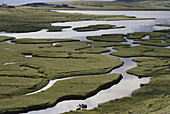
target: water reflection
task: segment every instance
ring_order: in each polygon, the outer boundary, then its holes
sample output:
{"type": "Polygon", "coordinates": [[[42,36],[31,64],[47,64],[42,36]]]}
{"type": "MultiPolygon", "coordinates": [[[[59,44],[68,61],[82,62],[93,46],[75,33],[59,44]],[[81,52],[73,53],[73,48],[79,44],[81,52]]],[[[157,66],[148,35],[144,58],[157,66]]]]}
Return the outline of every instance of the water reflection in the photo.
{"type": "MultiPolygon", "coordinates": [[[[93,96],[84,100],[71,100],[59,102],[55,107],[49,108],[44,110],[34,111],[29,112],[29,114],[44,114],[49,113],[47,114],[52,114],[57,113],[55,114],[66,112],[68,112],[72,110],[76,110],[78,105],[84,103],[82,104],[87,104],[87,109],[92,109],[99,106],[97,105],[100,103],[101,103],[116,99],[120,98],[125,97],[131,96],[131,93],[135,90],[139,88],[141,84],[144,84],[149,82],[150,78],[144,78],[140,79],[135,76],[131,75],[126,73],[127,70],[132,68],[138,65],[134,62],[131,60],[138,57],[134,57],[132,58],[120,58],[124,63],[124,65],[118,68],[111,71],[110,73],[120,73],[123,75],[123,79],[117,84],[108,89],[100,91],[100,92],[93,96]]],[[[111,49],[111,52],[115,52],[117,50],[115,50],[110,47],[107,49],[111,49]]],[[[108,55],[110,53],[104,53],[104,55],[108,55]]]]}
{"type": "Polygon", "coordinates": [[[8,62],[10,63],[5,63],[2,65],[7,65],[16,64],[20,62],[8,62]]]}
{"type": "Polygon", "coordinates": [[[163,18],[170,18],[170,15],[167,15],[170,11],[85,11],[81,10],[83,11],[77,10],[51,10],[54,11],[58,12],[71,13],[77,13],[86,14],[101,15],[119,15],[134,16],[140,18],[155,18],[159,19],[160,22],[163,18]]]}
{"type": "Polygon", "coordinates": [[[73,22],[57,23],[53,23],[52,26],[72,26],[72,28],[65,29],[64,31],[60,32],[47,32],[47,30],[42,30],[37,32],[21,33],[0,33],[0,35],[10,36],[18,38],[37,38],[35,39],[44,38],[67,38],[80,39],[80,37],[92,36],[96,35],[120,33],[124,34],[128,33],[139,32],[151,32],[155,30],[168,29],[170,28],[170,27],[164,27],[156,26],[155,28],[156,21],[154,20],[126,20],[122,21],[83,21],[73,22]],[[78,27],[82,27],[90,25],[94,25],[96,24],[110,24],[120,26],[126,26],[126,28],[112,29],[105,30],[82,32],[77,32],[71,29],[78,27]]]}
{"type": "MultiPolygon", "coordinates": [[[[75,22],[55,23],[51,25],[54,26],[72,26],[72,28],[65,29],[64,31],[60,32],[47,32],[47,30],[37,31],[39,32],[23,33],[11,33],[5,34],[7,33],[1,33],[0,35],[15,36],[13,37],[20,38],[69,38],[78,39],[82,41],[87,41],[86,36],[89,36],[105,34],[124,33],[122,34],[137,32],[150,32],[154,30],[168,29],[168,27],[165,27],[155,26],[155,24],[166,23],[170,23],[170,20],[169,11],[163,11],[159,12],[155,11],[150,11],[140,12],[140,13],[136,11],[122,11],[117,12],[113,11],[89,11],[90,13],[99,14],[114,14],[118,13],[119,15],[123,15],[124,13],[127,15],[134,15],[138,17],[144,17],[155,18],[157,19],[147,20],[135,20],[113,21],[83,21],[75,22]],[[98,31],[84,32],[78,32],[71,30],[76,27],[81,27],[90,25],[94,25],[95,24],[111,24],[119,26],[126,26],[126,28],[116,29],[102,30],[98,31]]],[[[120,58],[120,60],[124,62],[124,65],[119,68],[115,69],[111,72],[109,73],[118,73],[122,74],[123,78],[118,84],[113,86],[109,89],[100,91],[99,93],[92,97],[88,98],[84,100],[73,100],[65,101],[58,103],[55,107],[42,110],[29,112],[29,114],[47,114],[61,113],[66,112],[72,110],[76,110],[78,104],[82,104],[83,103],[88,105],[88,109],[91,109],[98,106],[98,104],[119,98],[125,97],[126,96],[130,96],[133,91],[139,88],[141,84],[148,83],[150,78],[144,78],[140,79],[135,76],[126,73],[127,70],[137,66],[135,62],[131,60],[135,58],[120,58]]],[[[52,82],[46,87],[36,92],[40,92],[45,90],[52,86],[55,82],[55,81],[52,82]]],[[[126,37],[127,41],[126,43],[127,43],[133,46],[140,45],[138,44],[133,44],[134,40],[128,40],[126,37]]],[[[112,47],[108,47],[111,51],[112,52],[116,52],[117,50],[112,49],[112,47]]],[[[86,15],[88,11],[77,11],[80,13],[86,13],[86,15]]],[[[109,53],[103,53],[103,55],[111,56],[109,54],[109,53]]],[[[73,13],[73,11],[66,11],[69,12],[73,13]]],[[[169,48],[169,45],[168,47],[165,48],[169,48]]],[[[121,42],[124,43],[126,42],[121,42]]]]}
{"type": "MultiPolygon", "coordinates": [[[[84,103],[82,104],[87,104],[87,108],[88,110],[97,107],[99,103],[107,102],[108,101],[113,100],[124,97],[129,97],[133,91],[141,87],[139,86],[142,84],[148,83],[150,79],[150,77],[146,78],[143,78],[139,79],[138,77],[126,73],[127,70],[137,66],[138,65],[134,62],[132,60],[139,57],[125,58],[123,58],[119,57],[120,60],[124,62],[123,66],[120,67],[111,71],[109,74],[114,73],[118,73],[122,74],[123,78],[118,84],[114,85],[110,88],[105,90],[102,90],[95,95],[91,97],[84,100],[71,100],[59,102],[55,107],[49,108],[44,110],[34,111],[29,112],[28,114],[44,114],[49,113],[47,114],[52,114],[57,113],[55,114],[61,113],[68,112],[72,110],[76,110],[78,105],[84,103]]],[[[110,56],[109,53],[112,52],[116,52],[117,50],[111,48],[113,47],[107,47],[107,49],[110,49],[110,52],[102,53],[102,55],[105,55],[110,56]]],[[[50,88],[52,86],[51,84],[50,88]]],[[[68,79],[70,78],[65,78],[68,79]]]]}

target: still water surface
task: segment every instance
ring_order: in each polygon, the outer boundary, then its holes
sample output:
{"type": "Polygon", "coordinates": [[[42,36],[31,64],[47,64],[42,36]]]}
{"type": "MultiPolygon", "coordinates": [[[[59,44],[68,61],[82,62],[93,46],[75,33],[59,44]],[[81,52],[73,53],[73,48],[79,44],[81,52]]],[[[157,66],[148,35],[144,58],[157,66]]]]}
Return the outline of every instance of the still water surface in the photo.
{"type": "Polygon", "coordinates": [[[37,38],[35,39],[42,38],[71,38],[75,39],[86,40],[85,37],[88,36],[99,35],[104,34],[123,33],[123,34],[137,32],[151,32],[155,30],[167,29],[170,27],[156,26],[154,25],[157,24],[165,23],[163,24],[170,23],[170,11],[76,11],[56,10],[56,12],[78,13],[91,14],[103,14],[112,15],[117,14],[122,15],[126,14],[127,15],[132,15],[138,17],[150,18],[154,18],[156,19],[144,20],[131,20],[111,21],[83,21],[69,22],[65,22],[53,23],[52,26],[72,26],[72,28],[63,29],[63,31],[61,32],[47,32],[47,30],[43,30],[35,32],[25,33],[9,33],[1,32],[0,35],[4,35],[11,36],[18,38],[37,38]],[[94,31],[84,32],[77,32],[73,30],[73,28],[86,26],[90,25],[94,25],[95,24],[110,24],[120,26],[126,26],[126,28],[113,29],[105,30],[94,31]]]}

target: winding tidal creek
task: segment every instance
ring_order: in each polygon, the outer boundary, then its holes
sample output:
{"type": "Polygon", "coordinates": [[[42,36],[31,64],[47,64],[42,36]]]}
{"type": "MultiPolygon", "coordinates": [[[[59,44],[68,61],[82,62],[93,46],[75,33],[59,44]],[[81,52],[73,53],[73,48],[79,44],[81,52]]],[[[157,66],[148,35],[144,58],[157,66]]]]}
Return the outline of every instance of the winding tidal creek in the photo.
{"type": "MultiPolygon", "coordinates": [[[[57,12],[73,13],[94,14],[104,14],[111,15],[115,14],[124,15],[130,15],[138,17],[150,18],[154,18],[156,19],[144,20],[133,20],[111,21],[83,21],[73,22],[57,23],[53,23],[52,26],[72,26],[72,28],[69,28],[65,29],[61,32],[47,32],[47,30],[42,30],[37,32],[23,33],[0,33],[0,35],[4,35],[11,36],[18,38],[33,38],[37,39],[42,38],[67,38],[78,39],[82,41],[88,41],[85,36],[91,36],[105,34],[109,34],[124,33],[122,34],[137,32],[151,32],[155,30],[168,29],[169,29],[169,27],[165,27],[155,26],[155,24],[163,24],[170,23],[170,15],[168,15],[170,11],[163,11],[155,12],[149,11],[145,12],[135,11],[101,11],[61,11],[57,10],[57,12]],[[90,25],[94,25],[95,24],[110,24],[120,26],[126,26],[126,28],[114,29],[103,30],[88,32],[79,32],[73,31],[73,28],[86,26],[90,25]]],[[[133,57],[127,58],[117,57],[125,63],[120,67],[112,70],[110,73],[120,73],[123,77],[121,81],[117,84],[105,90],[102,90],[95,95],[84,100],[69,100],[60,102],[54,106],[54,107],[36,111],[31,111],[27,113],[30,114],[56,114],[61,113],[68,112],[72,110],[76,110],[78,105],[84,103],[82,104],[87,104],[87,110],[92,109],[98,106],[99,103],[103,103],[112,100],[118,99],[124,97],[131,97],[131,93],[135,90],[140,88],[141,84],[145,84],[150,82],[150,77],[146,78],[139,78],[136,76],[129,74],[126,73],[126,71],[137,66],[137,64],[132,60],[140,57],[133,57]]],[[[41,89],[37,91],[31,93],[25,94],[28,95],[35,94],[39,92],[44,91],[51,87],[58,81],[66,80],[69,79],[78,77],[80,76],[75,76],[73,77],[51,80],[48,85],[41,89]]],[[[117,50],[112,49],[112,47],[107,47],[110,51],[111,52],[101,53],[102,55],[111,56],[109,53],[117,51],[117,50]]],[[[125,38],[127,41],[126,43],[131,45],[132,46],[137,46],[137,44],[133,44],[134,40],[129,40],[125,38]]],[[[9,63],[7,64],[11,64],[13,63],[9,63]]],[[[124,43],[126,42],[121,42],[124,43]]]]}
{"type": "MultiPolygon", "coordinates": [[[[135,90],[140,88],[141,84],[144,84],[149,83],[150,77],[144,78],[139,79],[137,76],[131,75],[126,73],[127,70],[137,66],[137,64],[131,60],[133,60],[134,59],[138,57],[126,58],[121,58],[119,57],[120,60],[124,62],[124,64],[120,67],[116,69],[114,69],[108,74],[113,73],[118,73],[122,74],[123,78],[119,83],[105,90],[101,90],[100,92],[93,96],[84,100],[71,100],[59,102],[55,107],[50,108],[43,110],[35,111],[31,111],[27,113],[30,114],[47,114],[61,113],[68,112],[72,110],[76,110],[78,105],[81,104],[86,104],[88,110],[97,107],[99,103],[107,102],[108,101],[113,100],[124,97],[130,97],[132,92],[135,90]]],[[[38,91],[32,93],[26,94],[28,95],[35,94],[35,93],[43,91],[51,87],[55,82],[68,79],[79,77],[77,75],[76,77],[72,77],[66,78],[61,79],[51,80],[47,86],[38,91]]],[[[108,47],[111,51],[107,53],[102,53],[103,55],[112,56],[108,54],[111,52],[114,52],[115,50],[111,48],[113,47],[108,47]]]]}

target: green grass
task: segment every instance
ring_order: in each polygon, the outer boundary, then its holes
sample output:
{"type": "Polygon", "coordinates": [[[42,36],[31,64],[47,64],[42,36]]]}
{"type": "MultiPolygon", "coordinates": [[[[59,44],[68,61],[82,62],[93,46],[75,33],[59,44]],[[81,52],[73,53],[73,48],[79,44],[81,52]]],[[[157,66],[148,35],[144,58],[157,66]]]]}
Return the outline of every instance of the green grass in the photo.
{"type": "Polygon", "coordinates": [[[58,32],[63,31],[61,30],[65,28],[69,28],[72,26],[51,26],[50,24],[46,23],[30,23],[32,22],[25,23],[21,22],[23,23],[17,22],[18,23],[10,22],[2,22],[1,24],[0,22],[1,28],[0,26],[0,31],[3,31],[11,33],[15,33],[30,32],[39,31],[43,29],[49,29],[46,31],[51,32],[58,32]]]}
{"type": "Polygon", "coordinates": [[[91,25],[84,27],[80,27],[72,29],[78,32],[82,32],[91,31],[96,31],[106,29],[111,29],[122,28],[126,28],[124,26],[118,27],[116,27],[116,25],[103,24],[99,24],[95,25],[91,25]]]}
{"type": "Polygon", "coordinates": [[[91,46],[94,47],[105,47],[118,46],[129,46],[129,44],[116,43],[110,42],[104,42],[106,43],[94,41],[92,43],[91,41],[91,46]]]}
{"type": "Polygon", "coordinates": [[[96,48],[91,51],[86,49],[83,53],[75,51],[78,49],[82,50],[81,49],[89,47],[86,42],[81,42],[75,41],[77,42],[63,42],[58,46],[54,47],[50,44],[13,44],[1,43],[0,47],[1,51],[2,54],[0,56],[1,60],[0,71],[1,69],[0,75],[4,76],[17,77],[29,77],[38,78],[43,77],[49,79],[53,79],[57,78],[73,76],[77,75],[94,74],[99,74],[108,72],[112,69],[117,67],[123,64],[118,58],[115,58],[102,55],[94,54],[82,54],[85,52],[97,53],[105,51],[109,51],[107,49],[103,48],[96,48]],[[25,58],[23,54],[30,54],[34,56],[31,58],[25,58]],[[11,65],[3,65],[4,63],[8,63],[11,62],[19,62],[19,63],[11,65]],[[4,48],[9,48],[9,50],[5,50],[4,48]]]}
{"type": "Polygon", "coordinates": [[[163,32],[170,33],[170,29],[166,29],[162,30],[156,30],[153,32],[163,32]]]}
{"type": "Polygon", "coordinates": [[[165,33],[157,32],[135,32],[133,33],[128,33],[127,36],[128,39],[132,39],[136,41],[140,41],[138,42],[134,42],[134,44],[137,44],[150,46],[165,47],[170,45],[167,38],[161,36],[165,36],[165,33]],[[149,36],[149,39],[141,39],[144,38],[146,36],[149,36]],[[161,42],[164,41],[166,42],[161,42]]]}
{"type": "Polygon", "coordinates": [[[97,53],[95,54],[100,53],[109,52],[110,50],[105,48],[99,47],[95,48],[87,48],[79,50],[80,52],[87,53],[97,53]]]}
{"type": "MultiPolygon", "coordinates": [[[[83,77],[83,75],[98,74],[103,74],[109,72],[114,68],[121,66],[124,63],[117,58],[96,54],[95,53],[99,53],[107,51],[103,46],[112,45],[121,45],[114,43],[103,44],[93,43],[97,47],[93,48],[87,44],[94,42],[84,41],[80,41],[69,39],[40,39],[36,40],[32,39],[14,39],[13,41],[17,42],[17,44],[9,44],[5,42],[0,42],[0,52],[1,50],[0,59],[0,90],[1,88],[0,97],[0,113],[12,113],[20,111],[24,112],[30,110],[50,107],[61,101],[65,99],[84,99],[95,94],[102,89],[108,88],[114,84],[118,83],[122,77],[120,74],[114,74],[95,76],[83,77]],[[69,77],[72,76],[82,76],[82,77],[72,79],[58,82],[48,90],[34,95],[26,96],[24,94],[38,90],[43,87],[47,84],[49,80],[59,78],[69,77]],[[34,57],[28,58],[24,57],[24,54],[30,54],[34,57]],[[3,65],[6,63],[9,63],[12,62],[18,62],[14,64],[3,65]],[[60,44],[52,45],[53,42],[60,42],[60,44]],[[94,54],[83,54],[85,53],[92,53],[94,54]],[[81,52],[77,52],[78,49],[81,52]],[[89,86],[83,86],[87,84],[89,86]],[[8,50],[4,48],[9,48],[8,50]]],[[[3,37],[2,35],[2,39],[7,39],[11,37],[3,37]]]]}
{"type": "Polygon", "coordinates": [[[14,97],[11,99],[8,98],[4,99],[0,99],[0,113],[8,113],[21,112],[25,112],[29,110],[38,109],[54,106],[57,103],[63,100],[72,99],[84,99],[95,94],[99,91],[103,89],[105,89],[113,85],[113,84],[117,84],[121,79],[123,77],[119,74],[110,74],[106,75],[92,76],[70,79],[56,82],[52,87],[47,90],[46,91],[31,95],[27,96],[24,96],[14,97]]]}
{"type": "Polygon", "coordinates": [[[140,2],[151,1],[155,1],[153,2],[158,1],[162,1],[160,2],[165,1],[169,1],[167,0],[119,0],[117,1],[130,2],[140,2]]]}
{"type": "Polygon", "coordinates": [[[122,62],[115,58],[104,56],[92,54],[80,54],[76,55],[72,55],[72,57],[70,58],[39,58],[37,57],[29,59],[29,61],[24,61],[24,64],[27,64],[33,66],[40,67],[40,68],[46,75],[48,79],[53,79],[57,78],[73,76],[80,75],[95,74],[99,74],[108,72],[112,69],[121,65],[122,65],[122,62]],[[76,58],[78,59],[75,59],[76,58]]]}
{"type": "Polygon", "coordinates": [[[156,24],[156,26],[166,26],[170,27],[170,24],[156,24]]]}
{"type": "MultiPolygon", "coordinates": [[[[131,69],[127,71],[128,73],[133,74],[139,77],[148,77],[156,75],[161,75],[163,74],[159,74],[159,71],[163,72],[161,73],[166,73],[166,70],[165,69],[169,69],[170,62],[169,59],[163,58],[146,58],[148,59],[144,58],[137,58],[139,59],[134,59],[135,62],[137,62],[139,67],[136,67],[131,69]]],[[[168,73],[169,70],[167,70],[168,73]]]]}
{"type": "MultiPolygon", "coordinates": [[[[64,39],[41,39],[35,40],[31,39],[13,39],[17,44],[9,44],[1,42],[13,38],[1,36],[0,49],[1,52],[0,57],[0,90],[1,88],[0,97],[0,113],[4,113],[23,112],[31,110],[51,107],[62,100],[73,99],[84,99],[95,94],[102,89],[105,89],[119,82],[122,77],[120,74],[114,74],[95,76],[81,77],[58,82],[48,90],[29,96],[24,96],[25,93],[37,90],[45,86],[50,79],[60,78],[80,75],[99,74],[106,73],[124,64],[117,58],[97,54],[93,54],[108,51],[110,51],[102,47],[111,46],[117,46],[113,48],[120,50],[116,54],[119,56],[129,57],[130,56],[146,56],[165,57],[169,57],[169,49],[146,46],[128,47],[128,44],[112,43],[113,42],[120,42],[125,41],[122,34],[118,35],[109,34],[111,35],[94,36],[89,38],[95,41],[99,41],[100,42],[85,42],[69,39],[68,40],[64,39]],[[30,54],[34,56],[31,58],[25,58],[23,54],[30,54]],[[17,62],[16,64],[8,65],[3,65],[10,62],[17,62]],[[53,47],[52,42],[62,42],[53,47]],[[82,54],[84,53],[94,53],[92,54],[82,54]],[[9,50],[3,49],[5,48],[9,48],[9,50]],[[108,43],[101,43],[104,41],[108,43]],[[91,46],[87,45],[90,43],[91,46]]],[[[93,113],[102,113],[115,111],[119,112],[123,111],[127,112],[153,112],[161,109],[165,109],[165,111],[169,111],[168,105],[169,95],[168,97],[169,83],[169,59],[158,59],[144,61],[146,62],[150,62],[147,68],[145,68],[146,63],[140,63],[140,60],[136,60],[141,68],[137,68],[129,70],[132,74],[139,74],[139,77],[145,77],[154,74],[151,84],[143,86],[142,89],[135,91],[132,96],[138,96],[131,98],[135,100],[129,100],[130,98],[121,99],[120,105],[111,107],[100,105],[100,109],[94,109],[93,113]],[[141,105],[142,109],[140,111],[137,103],[142,100],[141,105]],[[128,103],[134,104],[130,107],[128,103]],[[156,103],[158,100],[160,104],[156,103]]],[[[49,29],[49,31],[57,31],[70,26],[58,27],[54,27],[49,24],[56,22],[76,21],[93,20],[124,20],[139,19],[132,16],[110,16],[94,15],[72,14],[50,12],[51,8],[45,8],[41,7],[35,8],[21,6],[23,7],[17,7],[13,9],[4,8],[0,8],[0,30],[8,32],[24,32],[37,31],[43,29],[49,29]]],[[[155,32],[156,36],[160,39],[160,33],[155,32]]],[[[119,104],[119,100],[117,101],[110,101],[119,104]]],[[[109,106],[114,104],[109,102],[108,102],[109,106]]]]}
{"type": "Polygon", "coordinates": [[[51,23],[58,22],[79,21],[92,20],[118,20],[139,19],[141,18],[136,18],[133,16],[114,15],[110,16],[111,15],[95,15],[77,14],[72,14],[55,12],[49,11],[53,9],[51,8],[45,7],[32,7],[22,6],[18,6],[15,8],[4,8],[0,7],[0,31],[13,32],[31,32],[38,31],[44,29],[48,29],[49,32],[53,32],[60,31],[64,28],[68,28],[71,26],[51,26],[51,23]]]}
{"type": "MultiPolygon", "coordinates": [[[[145,40],[143,41],[137,42],[138,44],[145,45],[152,46],[165,47],[170,45],[170,43],[165,42],[167,43],[163,43],[159,40],[145,40]]],[[[165,39],[165,41],[166,41],[166,40],[165,39]]]]}
{"type": "Polygon", "coordinates": [[[138,41],[142,40],[142,38],[148,35],[151,37],[149,38],[153,40],[157,40],[161,39],[159,40],[164,39],[160,37],[166,34],[165,33],[159,32],[135,32],[133,33],[128,33],[127,36],[128,39],[132,39],[136,41],[138,41]]]}
{"type": "Polygon", "coordinates": [[[86,38],[89,40],[97,41],[106,42],[122,42],[126,41],[123,37],[125,36],[122,34],[104,34],[100,36],[87,36],[86,38]]]}
{"type": "Polygon", "coordinates": [[[0,37],[0,42],[3,42],[9,40],[16,39],[13,37],[1,36],[0,37]]]}
{"type": "Polygon", "coordinates": [[[144,46],[136,46],[132,47],[122,46],[118,46],[113,48],[119,51],[118,52],[114,52],[110,54],[113,55],[123,57],[139,57],[143,56],[150,57],[170,57],[170,53],[169,55],[170,49],[165,48],[161,47],[144,46]]]}
{"type": "Polygon", "coordinates": [[[0,76],[0,90],[1,88],[0,95],[0,99],[10,98],[10,97],[18,95],[23,95],[29,92],[32,92],[38,90],[44,86],[48,83],[48,80],[43,78],[33,78],[17,77],[8,77],[0,76]]]}
{"type": "Polygon", "coordinates": [[[149,83],[142,86],[141,89],[136,90],[132,93],[132,97],[127,97],[116,100],[110,101],[106,103],[99,104],[98,107],[91,110],[72,111],[68,113],[71,114],[80,114],[84,113],[89,114],[106,114],[104,113],[114,114],[118,113],[125,114],[129,113],[140,114],[147,114],[145,113],[154,114],[166,113],[168,114],[170,111],[170,107],[169,103],[170,99],[170,91],[169,93],[170,86],[169,81],[170,81],[169,58],[138,58],[140,59],[135,59],[136,62],[138,62],[138,67],[136,67],[130,70],[128,70],[128,73],[132,73],[140,77],[141,76],[147,76],[152,77],[150,82],[149,83]]]}
{"type": "Polygon", "coordinates": [[[128,2],[112,1],[87,1],[89,2],[85,1],[77,1],[61,2],[53,2],[48,4],[60,4],[58,5],[64,4],[68,4],[69,6],[76,7],[74,8],[59,8],[57,9],[76,10],[168,10],[170,9],[170,5],[168,3],[170,2],[167,0],[166,2],[165,0],[161,1],[150,1],[146,0],[148,1],[132,2],[128,2]]]}

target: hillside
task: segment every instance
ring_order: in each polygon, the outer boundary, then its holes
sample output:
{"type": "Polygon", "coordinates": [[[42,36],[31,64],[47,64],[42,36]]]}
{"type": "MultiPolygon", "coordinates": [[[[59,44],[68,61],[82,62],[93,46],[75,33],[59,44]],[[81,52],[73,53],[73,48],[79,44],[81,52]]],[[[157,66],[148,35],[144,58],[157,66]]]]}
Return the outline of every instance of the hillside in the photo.
{"type": "Polygon", "coordinates": [[[166,0],[154,0],[156,2],[153,2],[153,0],[120,0],[118,1],[87,1],[89,2],[85,1],[77,1],[61,2],[53,2],[47,3],[54,6],[57,5],[67,4],[69,7],[65,8],[61,7],[63,8],[57,8],[60,9],[65,9],[69,10],[67,9],[75,10],[73,9],[80,10],[170,10],[170,1],[166,0]],[[122,1],[141,1],[139,2],[120,2],[122,1]],[[71,7],[73,8],[70,8],[71,7]]]}
{"type": "Polygon", "coordinates": [[[170,1],[168,0],[118,0],[116,1],[127,2],[137,2],[150,1],[155,1],[153,2],[158,1],[170,1]]]}

